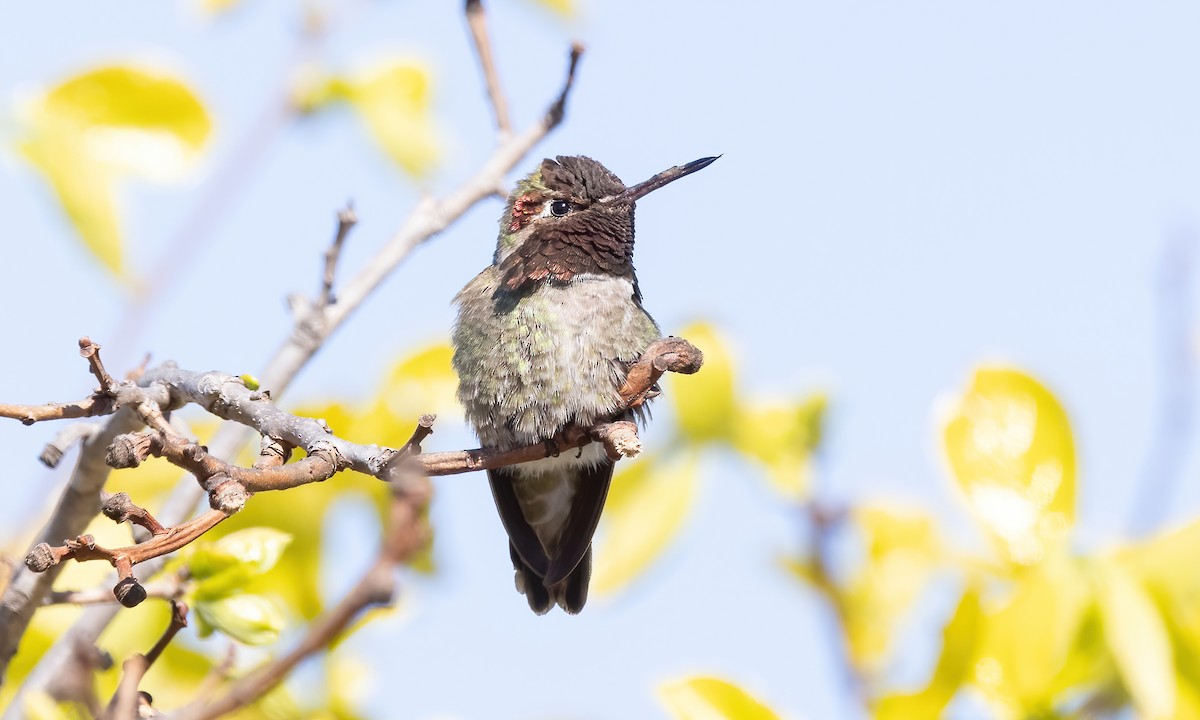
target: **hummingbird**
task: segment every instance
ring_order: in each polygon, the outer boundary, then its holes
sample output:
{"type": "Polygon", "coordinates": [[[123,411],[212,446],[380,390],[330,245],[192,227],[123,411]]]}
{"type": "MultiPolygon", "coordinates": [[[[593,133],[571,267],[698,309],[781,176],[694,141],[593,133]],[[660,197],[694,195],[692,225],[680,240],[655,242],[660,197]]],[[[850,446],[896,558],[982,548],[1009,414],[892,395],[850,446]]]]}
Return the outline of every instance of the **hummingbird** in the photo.
{"type": "MultiPolygon", "coordinates": [[[[632,261],[635,202],[643,196],[716,161],[713,156],[670,168],[630,188],[600,163],[586,156],[557,156],[518,182],[507,199],[492,262],[456,295],[457,317],[453,332],[453,364],[459,377],[458,397],[483,446],[508,449],[549,441],[570,425],[582,427],[631,416],[619,394],[629,368],[662,332],[645,308],[632,261]]],[[[524,594],[531,609],[540,616],[556,604],[570,614],[579,613],[586,601],[591,570],[591,544],[615,467],[599,442],[534,461],[487,471],[494,501],[507,534],[517,590],[524,594]]]]}

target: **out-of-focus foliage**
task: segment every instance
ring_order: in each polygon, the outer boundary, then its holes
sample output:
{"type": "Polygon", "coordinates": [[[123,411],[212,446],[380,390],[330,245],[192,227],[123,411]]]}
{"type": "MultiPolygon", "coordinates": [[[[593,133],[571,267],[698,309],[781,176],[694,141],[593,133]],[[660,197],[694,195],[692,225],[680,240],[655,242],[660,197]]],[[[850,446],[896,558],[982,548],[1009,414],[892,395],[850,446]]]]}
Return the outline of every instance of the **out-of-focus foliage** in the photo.
{"type": "Polygon", "coordinates": [[[765,704],[740,687],[720,678],[704,676],[697,676],[664,683],[658,687],[658,698],[675,720],[778,720],[779,716],[765,704]]]}
{"type": "Polygon", "coordinates": [[[851,663],[875,718],[937,718],[965,694],[986,705],[993,718],[1108,717],[1130,706],[1141,719],[1199,718],[1197,662],[1200,652],[1200,574],[1191,560],[1200,539],[1200,523],[1114,551],[1080,554],[1069,547],[1076,490],[1074,443],[1067,415],[1054,395],[1034,378],[1015,368],[981,367],[946,414],[941,438],[949,470],[982,534],[994,540],[995,553],[967,554],[941,534],[931,516],[882,505],[863,505],[836,512],[806,504],[818,540],[808,553],[788,560],[785,566],[829,598],[843,626],[851,663]],[[957,585],[959,600],[943,626],[941,653],[925,684],[916,688],[892,687],[887,672],[907,650],[896,643],[919,598],[945,593],[957,585]],[[853,538],[858,551],[852,560],[835,560],[829,545],[846,536],[853,538]]]}
{"type": "MultiPolygon", "coordinates": [[[[736,388],[734,356],[728,342],[710,324],[693,323],[677,333],[701,349],[705,358],[702,371],[692,376],[673,376],[666,384],[665,394],[676,421],[675,434],[664,443],[666,450],[619,463],[598,532],[591,592],[599,596],[615,594],[646,572],[684,527],[697,493],[706,452],[714,450],[733,451],[762,467],[768,484],[788,499],[802,498],[807,491],[812,457],[820,438],[825,402],[823,394],[797,399],[776,396],[763,402],[745,400],[736,388]]],[[[659,425],[653,433],[663,432],[659,425]]]]}
{"type": "MultiPolygon", "coordinates": [[[[309,621],[324,610],[320,585],[325,514],[341,499],[361,497],[383,513],[388,489],[380,480],[350,472],[325,482],[252,498],[241,512],[222,523],[168,565],[168,575],[183,573],[185,600],[190,604],[197,637],[190,631],[174,641],[149,673],[143,687],[153,688],[157,704],[171,708],[191,700],[207,674],[218,664],[228,643],[216,635],[200,640],[214,630],[239,642],[268,646],[297,623],[309,621]]],[[[293,409],[298,414],[323,418],[340,437],[398,447],[408,439],[421,413],[433,411],[450,423],[460,412],[454,398],[455,381],[450,362],[450,349],[445,343],[432,345],[397,361],[365,403],[327,403],[293,409]]],[[[167,603],[152,598],[135,608],[121,612],[99,643],[118,659],[149,650],[169,623],[167,603]]],[[[0,706],[6,705],[28,672],[80,610],[66,605],[39,610],[0,690],[0,706]]],[[[139,505],[156,506],[180,479],[180,470],[153,457],[137,468],[114,472],[107,489],[128,492],[139,505]]],[[[330,676],[318,707],[338,709],[331,717],[351,718],[363,692],[345,679],[352,676],[353,660],[335,652],[326,658],[323,668],[330,676]]],[[[305,708],[314,701],[311,690],[302,705],[284,689],[232,717],[242,718],[307,717],[305,708]]],[[[111,585],[111,568],[103,562],[67,563],[56,587],[62,589],[111,585]]],[[[87,530],[102,546],[119,547],[132,543],[129,527],[100,517],[87,530]]],[[[115,689],[121,672],[119,665],[99,674],[98,694],[107,699],[115,689]]],[[[28,712],[75,712],[37,697],[28,712]]],[[[192,428],[203,443],[217,426],[207,421],[192,428]]],[[[431,555],[426,551],[417,568],[431,569],[431,555]]],[[[372,546],[350,562],[369,562],[372,546]]],[[[249,466],[254,458],[247,453],[238,463],[249,466]]]]}
{"type": "Polygon", "coordinates": [[[216,630],[248,645],[270,644],[276,640],[283,629],[285,621],[278,604],[272,597],[242,592],[251,579],[268,571],[277,563],[292,538],[286,534],[269,527],[241,529],[214,542],[200,544],[184,556],[187,575],[194,582],[188,597],[199,621],[199,637],[206,637],[216,630]]]}
{"type": "Polygon", "coordinates": [[[1034,379],[1014,369],[989,367],[979,369],[944,426],[944,449],[954,477],[967,496],[970,507],[991,534],[1004,544],[1008,556],[1019,563],[1033,564],[1064,539],[1074,520],[1075,486],[1075,462],[1073,440],[1066,414],[1052,394],[1034,379]]]}
{"type": "Polygon", "coordinates": [[[119,277],[125,273],[122,228],[117,201],[117,182],[128,173],[160,182],[180,177],[191,168],[211,137],[212,121],[204,104],[184,80],[160,69],[137,65],[113,65],[93,69],[67,79],[45,91],[24,108],[21,154],[44,175],[87,248],[106,268],[119,277]]]}
{"type": "Polygon", "coordinates": [[[607,498],[600,537],[601,548],[591,583],[591,591],[597,594],[610,594],[622,588],[643,572],[663,551],[680,530],[695,500],[700,459],[693,453],[676,453],[669,461],[648,457],[631,464],[630,468],[616,475],[607,498]]]}
{"type": "Polygon", "coordinates": [[[417,178],[428,174],[437,163],[440,145],[430,112],[431,98],[429,69],[421,62],[408,59],[386,59],[343,75],[313,76],[306,79],[296,90],[293,100],[303,112],[315,113],[345,101],[354,109],[374,139],[401,168],[417,178]]]}

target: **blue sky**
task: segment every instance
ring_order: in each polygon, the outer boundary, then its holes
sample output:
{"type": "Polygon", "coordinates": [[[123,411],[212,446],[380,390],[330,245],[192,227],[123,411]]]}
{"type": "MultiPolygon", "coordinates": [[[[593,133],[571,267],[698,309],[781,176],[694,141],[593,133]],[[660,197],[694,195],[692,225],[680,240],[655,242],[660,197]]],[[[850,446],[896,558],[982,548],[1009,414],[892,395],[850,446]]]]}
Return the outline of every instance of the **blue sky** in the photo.
{"type": "MultiPolygon", "coordinates": [[[[1080,459],[1079,545],[1091,549],[1121,540],[1154,437],[1159,388],[1159,272],[1169,238],[1189,235],[1200,217],[1200,111],[1196,88],[1198,6],[1182,2],[953,3],[949,2],[744,3],[585,1],[580,18],[565,25],[525,2],[493,2],[489,18],[502,76],[518,126],[537,118],[559,85],[569,38],[588,45],[565,125],[534,154],[588,154],[631,183],[674,164],[722,152],[721,161],[639,204],[636,261],[647,306],[667,333],[696,318],[712,319],[735,342],[746,391],[763,395],[829,390],[833,405],[821,485],[831,498],[853,501],[886,497],[934,508],[953,535],[971,538],[936,452],[935,405],[981,361],[1015,362],[1045,381],[1061,398],[1074,424],[1080,459]]],[[[435,514],[443,576],[407,588],[413,615],[381,623],[351,647],[371,654],[380,716],[490,718],[651,716],[655,681],[698,670],[737,679],[790,717],[852,717],[819,601],[775,569],[774,556],[794,545],[800,530],[752,472],[719,456],[706,467],[703,498],[687,529],[656,572],[614,603],[591,606],[581,617],[533,617],[512,590],[503,537],[482,478],[439,480],[435,514]]],[[[91,388],[74,348],[83,333],[100,341],[115,368],[136,361],[147,350],[192,368],[255,371],[287,332],[284,295],[313,290],[335,210],[351,197],[360,215],[343,267],[356,268],[398,226],[417,194],[346,115],[291,124],[263,149],[261,167],[243,181],[137,335],[121,334],[122,294],[82,252],[39,179],[10,153],[0,160],[0,202],[5,214],[4,337],[0,400],[29,402],[74,398],[91,388]]],[[[182,3],[26,4],[0,28],[0,94],[6,102],[93,63],[134,58],[165,62],[190,77],[218,119],[208,172],[224,162],[287,69],[297,20],[292,3],[247,0],[233,16],[210,26],[182,3]]],[[[414,256],[309,365],[290,397],[365,396],[393,359],[416,344],[447,337],[453,294],[490,259],[500,205],[489,201],[414,256]]],[[[448,189],[489,150],[494,135],[461,18],[449,3],[353,3],[320,55],[335,68],[395,50],[426,59],[435,71],[436,110],[448,142],[446,164],[431,189],[448,189]]],[[[126,188],[129,245],[135,267],[147,272],[206,187],[202,173],[191,186],[126,188]]],[[[62,476],[41,471],[33,459],[54,428],[0,425],[0,451],[9,461],[5,523],[35,512],[62,476]]],[[[1189,455],[1177,491],[1162,498],[1172,520],[1191,518],[1200,502],[1189,455]]],[[[447,427],[434,436],[437,450],[470,444],[466,431],[447,427]]]]}

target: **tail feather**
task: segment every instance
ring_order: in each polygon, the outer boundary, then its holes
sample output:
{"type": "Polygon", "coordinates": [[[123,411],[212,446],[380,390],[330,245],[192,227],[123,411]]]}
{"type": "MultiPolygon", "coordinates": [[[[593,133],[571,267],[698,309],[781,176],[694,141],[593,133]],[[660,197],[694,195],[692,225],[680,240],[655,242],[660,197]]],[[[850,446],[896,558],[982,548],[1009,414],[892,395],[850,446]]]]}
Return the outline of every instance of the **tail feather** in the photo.
{"type": "Polygon", "coordinates": [[[510,554],[514,567],[514,578],[517,591],[525,596],[532,611],[539,615],[546,614],[553,604],[549,590],[543,585],[541,577],[524,561],[514,545],[510,541],[510,554]]]}
{"type": "Polygon", "coordinates": [[[591,570],[592,553],[590,546],[581,561],[565,580],[548,588],[544,582],[522,558],[514,546],[510,542],[510,554],[514,567],[514,578],[517,591],[526,596],[527,601],[532,611],[539,615],[546,614],[554,604],[571,614],[578,614],[586,603],[591,570]]]}
{"type": "Polygon", "coordinates": [[[510,541],[510,554],[513,564],[517,590],[525,595],[530,608],[537,614],[545,614],[555,603],[571,615],[580,612],[586,603],[592,560],[591,540],[601,513],[613,472],[613,463],[606,460],[593,467],[573,469],[582,474],[577,480],[569,516],[559,535],[547,541],[553,550],[550,555],[526,518],[513,483],[520,479],[511,468],[500,468],[487,471],[496,504],[510,541]]]}

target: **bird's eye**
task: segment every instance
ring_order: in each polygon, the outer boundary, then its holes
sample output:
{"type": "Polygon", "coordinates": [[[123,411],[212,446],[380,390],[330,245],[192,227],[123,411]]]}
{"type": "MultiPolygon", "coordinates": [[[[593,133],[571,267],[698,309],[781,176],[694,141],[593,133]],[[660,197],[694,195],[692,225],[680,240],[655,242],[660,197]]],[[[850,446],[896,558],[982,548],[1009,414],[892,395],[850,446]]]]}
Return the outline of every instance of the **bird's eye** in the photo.
{"type": "Polygon", "coordinates": [[[557,217],[564,217],[571,209],[570,203],[564,200],[556,200],[551,202],[550,209],[551,214],[557,217]]]}

